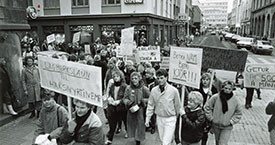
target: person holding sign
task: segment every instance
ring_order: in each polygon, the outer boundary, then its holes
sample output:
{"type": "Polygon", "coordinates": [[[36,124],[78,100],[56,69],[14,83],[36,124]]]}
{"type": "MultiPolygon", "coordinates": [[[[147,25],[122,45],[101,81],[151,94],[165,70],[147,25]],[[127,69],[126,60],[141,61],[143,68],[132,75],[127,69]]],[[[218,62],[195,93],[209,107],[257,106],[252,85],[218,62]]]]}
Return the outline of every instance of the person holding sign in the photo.
{"type": "MultiPolygon", "coordinates": [[[[203,73],[201,77],[200,88],[195,90],[201,93],[203,97],[203,106],[204,106],[207,100],[211,97],[212,97],[212,95],[217,93],[218,92],[216,88],[212,85],[210,88],[211,74],[209,73],[203,73]]],[[[205,145],[207,144],[208,136],[208,132],[209,132],[211,127],[208,121],[205,122],[205,127],[202,139],[202,144],[200,145],[205,145]]]]}
{"type": "Polygon", "coordinates": [[[127,115],[127,132],[129,137],[134,137],[136,141],[136,145],[140,145],[141,141],[145,140],[145,134],[144,115],[144,108],[147,100],[145,99],[149,97],[150,93],[148,88],[144,86],[144,83],[143,83],[141,74],[137,72],[133,72],[130,77],[131,81],[129,86],[126,88],[123,100],[128,110],[127,115]]]}
{"type": "Polygon", "coordinates": [[[188,98],[188,103],[185,109],[180,117],[182,118],[182,127],[180,131],[179,128],[179,118],[177,119],[177,123],[176,127],[175,136],[176,143],[178,144],[181,142],[181,145],[201,145],[201,142],[203,135],[205,121],[206,119],[205,114],[202,108],[203,106],[203,99],[202,95],[198,92],[197,91],[193,91],[189,93],[188,98]],[[181,141],[179,139],[179,130],[181,133],[181,141]]]}
{"type": "Polygon", "coordinates": [[[205,114],[207,119],[212,122],[212,128],[215,135],[216,145],[227,145],[230,137],[231,132],[233,128],[233,125],[239,122],[242,116],[241,106],[237,98],[233,93],[234,83],[230,81],[225,81],[222,86],[222,91],[212,96],[206,103],[204,107],[205,114]]]}
{"type": "MultiPolygon", "coordinates": [[[[108,106],[107,110],[109,126],[109,131],[107,135],[108,140],[105,143],[105,145],[109,145],[112,144],[113,137],[116,129],[116,127],[121,120],[123,121],[125,126],[125,130],[127,130],[126,123],[127,112],[124,104],[122,100],[123,99],[125,90],[127,86],[125,82],[125,78],[124,77],[123,72],[119,71],[113,71],[112,75],[113,83],[111,84],[108,96],[109,96],[107,100],[108,100],[108,106]]],[[[125,137],[127,137],[127,133],[126,132],[125,137]]]]}
{"type": "Polygon", "coordinates": [[[266,114],[271,115],[272,115],[272,116],[269,121],[268,124],[268,129],[270,133],[270,139],[271,145],[274,145],[275,143],[275,98],[274,101],[269,103],[266,108],[266,114]]]}
{"type": "Polygon", "coordinates": [[[66,144],[70,144],[68,143],[74,142],[74,145],[80,144],[99,145],[104,145],[104,135],[102,125],[102,123],[98,116],[92,111],[92,105],[89,104],[85,102],[75,99],[74,98],[73,102],[75,106],[74,118],[69,120],[64,126],[60,136],[60,142],[66,144]]]}
{"type": "Polygon", "coordinates": [[[172,143],[176,125],[177,116],[179,115],[181,106],[180,103],[180,98],[179,93],[177,89],[171,85],[167,83],[168,75],[167,71],[163,69],[159,69],[156,73],[157,78],[159,82],[158,86],[154,87],[151,92],[150,95],[147,107],[146,115],[146,119],[145,123],[146,127],[149,127],[149,123],[152,115],[155,113],[157,117],[157,125],[160,139],[162,143],[161,145],[169,145],[172,143]]]}
{"type": "Polygon", "coordinates": [[[62,129],[62,128],[66,123],[68,120],[68,113],[66,109],[55,102],[54,98],[55,94],[54,92],[48,90],[44,90],[41,96],[42,102],[42,108],[40,113],[39,118],[37,125],[37,127],[34,133],[35,139],[40,135],[47,134],[49,135],[47,137],[50,142],[53,139],[57,139],[57,143],[60,145],[59,139],[62,129]]]}

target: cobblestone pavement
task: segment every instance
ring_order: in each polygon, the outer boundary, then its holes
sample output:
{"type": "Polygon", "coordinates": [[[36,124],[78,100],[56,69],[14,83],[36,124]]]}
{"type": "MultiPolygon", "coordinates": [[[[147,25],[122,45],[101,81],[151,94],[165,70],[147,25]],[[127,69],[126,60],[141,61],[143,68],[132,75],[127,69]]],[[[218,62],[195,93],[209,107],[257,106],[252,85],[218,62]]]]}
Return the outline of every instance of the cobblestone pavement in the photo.
{"type": "MultiPolygon", "coordinates": [[[[229,145],[266,145],[270,144],[269,141],[269,134],[267,130],[267,122],[270,117],[265,114],[265,107],[268,103],[274,99],[275,90],[262,90],[262,95],[261,93],[262,100],[257,99],[256,95],[254,96],[253,103],[253,107],[248,110],[244,108],[244,104],[246,91],[238,88],[234,93],[238,96],[240,102],[243,106],[243,115],[242,119],[239,124],[235,125],[231,135],[229,145]]],[[[30,145],[33,138],[33,133],[35,126],[36,119],[28,119],[28,114],[8,124],[1,127],[0,130],[0,145],[30,145]]],[[[116,134],[114,138],[113,145],[133,145],[135,144],[133,139],[124,139],[124,130],[120,134],[116,134]]],[[[141,145],[158,145],[160,144],[157,133],[154,134],[146,133],[146,140],[141,145]]],[[[102,109],[99,109],[98,114],[104,124],[104,132],[107,133],[108,129],[108,125],[105,124],[106,120],[104,117],[102,109]]],[[[209,138],[208,145],[214,145],[214,135],[209,133],[209,138]]]]}

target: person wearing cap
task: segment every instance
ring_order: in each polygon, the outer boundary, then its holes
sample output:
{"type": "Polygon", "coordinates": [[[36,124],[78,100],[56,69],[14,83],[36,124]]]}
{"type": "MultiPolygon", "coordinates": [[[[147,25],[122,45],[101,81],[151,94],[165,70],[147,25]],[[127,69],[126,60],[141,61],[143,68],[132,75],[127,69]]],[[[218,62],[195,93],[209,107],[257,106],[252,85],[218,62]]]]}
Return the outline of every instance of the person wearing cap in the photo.
{"type": "Polygon", "coordinates": [[[150,94],[149,89],[146,87],[144,85],[141,74],[138,72],[133,72],[131,75],[131,80],[130,84],[126,89],[124,95],[123,101],[126,107],[127,111],[127,129],[128,137],[133,138],[135,138],[136,144],[136,145],[140,145],[141,141],[145,141],[145,132],[144,117],[144,113],[145,109],[144,108],[148,98],[150,94]]]}
{"type": "Polygon", "coordinates": [[[161,141],[161,145],[169,145],[172,143],[176,125],[177,116],[179,115],[181,106],[179,93],[177,89],[171,85],[167,83],[168,76],[168,72],[167,71],[163,69],[159,69],[156,73],[157,78],[159,83],[158,86],[154,87],[151,92],[150,95],[148,102],[146,113],[146,119],[145,123],[146,127],[149,127],[150,120],[153,114],[155,113],[156,114],[158,133],[159,131],[159,137],[161,141]]]}
{"type": "Polygon", "coordinates": [[[44,134],[49,134],[48,138],[49,140],[54,139],[56,139],[58,144],[60,145],[59,139],[62,129],[62,128],[68,120],[68,113],[66,109],[62,106],[56,103],[54,99],[55,93],[55,92],[49,90],[44,89],[42,92],[41,98],[42,100],[42,106],[38,121],[36,124],[36,129],[34,133],[34,141],[37,136],[44,134]]]}
{"type": "Polygon", "coordinates": [[[237,98],[238,97],[233,94],[234,84],[234,83],[230,81],[225,81],[222,86],[222,90],[218,93],[212,96],[206,103],[204,107],[205,114],[207,119],[211,122],[212,122],[212,128],[215,135],[216,145],[227,145],[233,128],[233,125],[237,124],[241,119],[242,115],[242,111],[241,106],[237,98]]]}

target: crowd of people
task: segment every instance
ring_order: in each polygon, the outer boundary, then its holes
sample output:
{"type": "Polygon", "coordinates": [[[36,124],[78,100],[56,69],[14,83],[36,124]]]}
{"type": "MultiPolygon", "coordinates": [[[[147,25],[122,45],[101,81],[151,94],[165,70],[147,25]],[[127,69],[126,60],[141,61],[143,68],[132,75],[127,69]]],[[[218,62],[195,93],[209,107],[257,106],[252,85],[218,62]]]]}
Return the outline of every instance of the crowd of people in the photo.
{"type": "MultiPolygon", "coordinates": [[[[137,64],[130,60],[126,60],[123,58],[117,58],[115,49],[118,44],[112,43],[104,46],[98,38],[90,48],[92,54],[86,54],[82,45],[76,43],[71,45],[66,46],[62,44],[46,44],[55,47],[51,50],[67,51],[68,55],[66,57],[67,60],[100,67],[102,68],[102,80],[104,96],[104,113],[109,125],[109,131],[105,134],[103,131],[103,124],[96,113],[98,108],[94,106],[76,99],[73,100],[74,111],[72,119],[69,119],[67,109],[65,103],[66,96],[57,93],[46,89],[41,89],[39,72],[35,62],[37,58],[37,52],[42,51],[37,44],[27,44],[23,56],[24,61],[23,78],[23,85],[24,93],[27,97],[31,113],[30,118],[37,116],[39,122],[35,131],[35,137],[32,143],[37,143],[42,141],[54,141],[58,144],[65,144],[72,143],[77,144],[106,145],[110,145],[115,138],[115,134],[121,131],[123,122],[126,132],[124,138],[135,138],[136,145],[140,145],[146,138],[145,132],[149,131],[153,134],[157,130],[162,145],[170,145],[174,140],[177,144],[188,145],[207,145],[208,133],[215,133],[216,145],[225,145],[228,143],[233,126],[240,121],[242,116],[241,105],[233,92],[235,84],[231,81],[222,82],[216,78],[212,79],[212,72],[203,71],[199,90],[188,86],[182,93],[181,85],[169,82],[168,79],[168,70],[160,68],[159,63],[146,62],[137,64]],[[182,105],[181,99],[185,99],[182,105]],[[185,97],[181,98],[183,92],[185,97]]],[[[270,136],[274,140],[274,133],[275,127],[274,122],[274,101],[267,108],[267,114],[273,114],[273,116],[269,124],[270,136]]],[[[5,62],[0,59],[0,69],[5,62]]],[[[16,115],[17,113],[11,111],[11,114],[16,115]]],[[[59,58],[55,54],[52,58],[59,58]]],[[[10,106],[8,101],[6,101],[6,105],[10,106]]]]}

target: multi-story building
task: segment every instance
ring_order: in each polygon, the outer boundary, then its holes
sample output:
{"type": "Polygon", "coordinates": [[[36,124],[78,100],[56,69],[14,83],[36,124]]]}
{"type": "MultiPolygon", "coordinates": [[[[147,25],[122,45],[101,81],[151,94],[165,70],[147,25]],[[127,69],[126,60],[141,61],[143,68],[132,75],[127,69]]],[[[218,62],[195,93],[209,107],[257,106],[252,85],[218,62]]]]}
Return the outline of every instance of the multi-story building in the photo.
{"type": "Polygon", "coordinates": [[[206,23],[210,26],[221,27],[225,27],[227,24],[227,16],[228,2],[225,0],[201,0],[200,3],[200,7],[204,16],[206,23]]]}
{"type": "Polygon", "coordinates": [[[235,0],[233,1],[232,16],[232,24],[230,28],[231,32],[238,34],[242,33],[241,32],[241,14],[242,16],[241,9],[241,2],[243,1],[239,0],[235,0]]]}
{"type": "Polygon", "coordinates": [[[252,1],[250,0],[242,0],[241,3],[240,14],[241,12],[241,34],[245,36],[247,35],[251,35],[250,25],[251,13],[251,7],[252,1]]]}
{"type": "Polygon", "coordinates": [[[176,29],[173,23],[179,12],[180,4],[180,0],[32,0],[33,6],[39,11],[39,15],[37,19],[29,21],[31,27],[37,31],[40,38],[40,41],[45,39],[47,35],[52,34],[59,34],[57,33],[65,34],[65,42],[72,42],[74,32],[85,31],[91,35],[91,43],[98,37],[102,38],[103,34],[109,33],[114,35],[116,41],[120,41],[121,29],[129,27],[135,26],[135,40],[138,41],[141,33],[145,33],[147,39],[150,44],[155,44],[156,41],[164,45],[171,43],[173,38],[176,37],[177,33],[176,29]]]}
{"type": "Polygon", "coordinates": [[[252,36],[260,39],[264,37],[265,37],[273,42],[274,45],[275,43],[275,4],[275,0],[254,0],[252,1],[251,28],[252,32],[252,36]]]}
{"type": "Polygon", "coordinates": [[[196,32],[200,32],[200,33],[202,32],[201,28],[203,21],[203,15],[198,5],[193,5],[193,19],[192,17],[193,22],[193,26],[194,26],[192,30],[192,33],[195,34],[196,32]]]}

